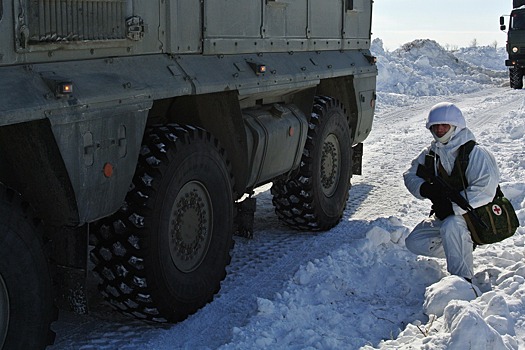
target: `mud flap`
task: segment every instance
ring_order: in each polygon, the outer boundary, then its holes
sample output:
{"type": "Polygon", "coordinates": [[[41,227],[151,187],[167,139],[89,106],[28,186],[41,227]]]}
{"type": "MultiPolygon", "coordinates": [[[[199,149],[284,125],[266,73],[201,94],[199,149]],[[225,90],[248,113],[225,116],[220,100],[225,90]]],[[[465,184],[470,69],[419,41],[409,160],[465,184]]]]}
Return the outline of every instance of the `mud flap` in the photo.
{"type": "Polygon", "coordinates": [[[56,305],[61,309],[73,311],[78,314],[88,314],[88,309],[86,291],[87,269],[88,245],[88,224],[81,227],[68,227],[56,228],[49,234],[52,238],[53,242],[53,258],[55,262],[55,283],[59,287],[56,305]]]}
{"type": "Polygon", "coordinates": [[[361,175],[362,173],[362,165],[363,147],[363,143],[360,143],[352,147],[353,151],[353,155],[352,157],[353,159],[352,174],[357,175],[361,175]]]}
{"type": "Polygon", "coordinates": [[[247,198],[241,202],[235,203],[235,207],[234,230],[235,235],[247,238],[253,238],[253,233],[254,213],[256,209],[256,198],[247,198]]]}

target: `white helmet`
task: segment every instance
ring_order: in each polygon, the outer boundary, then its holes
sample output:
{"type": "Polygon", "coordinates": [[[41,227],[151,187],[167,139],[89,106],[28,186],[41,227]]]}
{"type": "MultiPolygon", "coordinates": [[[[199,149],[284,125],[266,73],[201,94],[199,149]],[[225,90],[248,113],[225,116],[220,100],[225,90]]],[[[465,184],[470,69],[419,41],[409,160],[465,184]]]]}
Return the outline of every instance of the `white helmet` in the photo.
{"type": "Polygon", "coordinates": [[[438,137],[431,131],[436,141],[443,143],[447,143],[450,139],[456,130],[460,130],[466,127],[466,123],[463,115],[461,111],[458,107],[451,103],[447,102],[442,102],[433,106],[430,111],[427,119],[426,126],[427,129],[431,129],[432,126],[436,124],[448,124],[452,126],[448,132],[444,135],[442,137],[438,137]]]}

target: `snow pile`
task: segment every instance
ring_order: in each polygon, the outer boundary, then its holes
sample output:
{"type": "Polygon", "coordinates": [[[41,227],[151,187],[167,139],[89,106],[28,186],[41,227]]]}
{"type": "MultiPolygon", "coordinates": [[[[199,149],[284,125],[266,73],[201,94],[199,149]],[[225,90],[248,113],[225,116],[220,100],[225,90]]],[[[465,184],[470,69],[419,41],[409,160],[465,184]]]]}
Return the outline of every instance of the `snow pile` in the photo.
{"type": "MultiPolygon", "coordinates": [[[[384,341],[379,345],[379,349],[445,349],[452,350],[475,349],[480,350],[509,349],[518,350],[519,346],[517,341],[513,316],[517,311],[523,312],[523,306],[525,291],[523,284],[525,280],[518,270],[507,271],[509,278],[502,278],[505,282],[504,290],[513,285],[508,294],[492,291],[481,294],[478,288],[455,276],[449,276],[427,288],[426,296],[424,307],[430,319],[429,323],[422,325],[418,322],[408,325],[406,329],[398,335],[396,340],[384,341]],[[509,307],[508,300],[512,300],[512,307],[509,307]],[[517,303],[521,309],[516,309],[517,303]]],[[[513,268],[523,269],[524,264],[518,261],[513,268]]],[[[370,346],[365,346],[364,349],[375,349],[370,346]]]]}
{"type": "MultiPolygon", "coordinates": [[[[493,258],[501,265],[510,265],[503,269],[491,269],[480,272],[475,276],[475,283],[488,289],[484,293],[477,287],[456,276],[445,276],[442,268],[435,260],[414,256],[404,248],[404,239],[409,231],[396,218],[388,220],[378,219],[358,244],[345,244],[325,258],[312,261],[301,267],[285,288],[272,299],[257,298],[257,311],[246,326],[233,328],[231,342],[219,349],[385,349],[434,349],[519,350],[513,316],[525,314],[525,267],[523,252],[507,255],[495,248],[493,258]],[[386,330],[396,340],[384,340],[373,338],[378,334],[385,334],[386,330]],[[421,311],[429,317],[425,325],[419,320],[425,318],[421,311]],[[413,320],[409,325],[399,320],[413,320]],[[423,299],[423,305],[413,302],[423,299]],[[439,281],[427,287],[433,281],[439,281]]],[[[525,231],[522,226],[516,243],[506,242],[508,247],[516,244],[523,249],[525,231]]],[[[521,317],[519,327],[525,326],[521,317]]]]}
{"type": "Polygon", "coordinates": [[[439,317],[443,315],[445,307],[453,300],[461,300],[470,301],[481,295],[479,288],[456,276],[449,276],[427,288],[425,295],[425,301],[423,305],[424,310],[427,315],[434,315],[439,317]]]}
{"type": "Polygon", "coordinates": [[[464,49],[455,53],[449,52],[433,40],[417,40],[406,44],[392,52],[385,51],[381,39],[375,39],[372,43],[371,52],[376,55],[379,74],[377,82],[379,92],[384,93],[404,94],[414,96],[446,96],[461,93],[467,93],[477,91],[488,85],[503,84],[508,74],[504,65],[505,55],[505,50],[487,47],[475,49],[476,51],[464,49]],[[480,61],[486,63],[485,65],[475,64],[480,62],[479,57],[480,52],[488,58],[480,61]],[[478,53],[477,62],[474,58],[474,52],[478,53]]]}
{"type": "Polygon", "coordinates": [[[394,333],[398,333],[406,325],[396,320],[422,318],[421,305],[413,302],[422,298],[425,291],[425,286],[443,277],[441,267],[433,260],[420,261],[404,248],[404,239],[409,232],[397,218],[381,219],[371,223],[372,228],[367,232],[365,238],[350,244],[343,244],[325,258],[312,261],[300,267],[284,289],[273,300],[257,298],[257,315],[251,318],[249,324],[241,328],[234,328],[232,341],[220,349],[267,349],[271,348],[292,349],[355,349],[371,341],[378,343],[381,339],[371,339],[371,334],[381,333],[385,329],[390,329],[394,333]],[[397,273],[387,274],[393,266],[405,277],[401,281],[397,273]],[[389,305],[396,305],[395,310],[389,305]]]}
{"type": "Polygon", "coordinates": [[[508,67],[506,67],[504,62],[507,57],[507,53],[505,47],[500,47],[496,48],[491,46],[484,46],[480,47],[475,47],[461,48],[453,52],[454,56],[460,60],[468,63],[475,67],[482,67],[491,70],[508,72],[508,67]]]}

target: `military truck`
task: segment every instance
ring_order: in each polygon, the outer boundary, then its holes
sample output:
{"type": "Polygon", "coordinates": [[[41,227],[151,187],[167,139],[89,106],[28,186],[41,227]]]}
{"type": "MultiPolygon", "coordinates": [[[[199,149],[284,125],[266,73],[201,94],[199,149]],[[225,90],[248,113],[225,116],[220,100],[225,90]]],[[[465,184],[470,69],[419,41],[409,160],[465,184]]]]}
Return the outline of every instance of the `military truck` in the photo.
{"type": "Polygon", "coordinates": [[[254,188],[270,183],[276,213],[284,223],[301,231],[327,230],[339,223],[348,200],[351,176],[361,172],[362,144],[371,131],[376,97],[377,66],[370,50],[372,0],[147,0],[0,0],[0,345],[5,349],[40,349],[53,342],[52,322],[57,318],[57,305],[86,313],[85,283],[90,257],[102,294],[116,309],[142,319],[163,322],[179,322],[209,302],[218,291],[230,260],[234,233],[249,234],[253,228],[254,188]]]}
{"type": "MultiPolygon", "coordinates": [[[[523,89],[523,78],[525,71],[525,0],[513,0],[513,9],[510,16],[508,27],[506,49],[508,53],[508,59],[505,60],[505,65],[509,67],[510,87],[514,89],[523,89]]],[[[500,29],[503,31],[507,30],[504,16],[500,16],[500,29]]]]}

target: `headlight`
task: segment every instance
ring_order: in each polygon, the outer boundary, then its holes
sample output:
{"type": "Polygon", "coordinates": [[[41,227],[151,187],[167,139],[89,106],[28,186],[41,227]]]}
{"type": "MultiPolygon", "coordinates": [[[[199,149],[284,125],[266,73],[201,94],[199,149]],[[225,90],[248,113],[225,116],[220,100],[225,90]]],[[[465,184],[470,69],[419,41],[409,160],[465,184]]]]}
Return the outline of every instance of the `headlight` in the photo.
{"type": "Polygon", "coordinates": [[[518,53],[519,52],[519,48],[517,47],[513,47],[512,50],[513,53],[518,53]]]}

